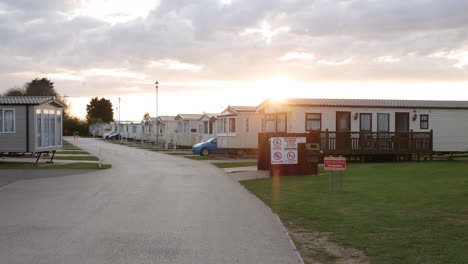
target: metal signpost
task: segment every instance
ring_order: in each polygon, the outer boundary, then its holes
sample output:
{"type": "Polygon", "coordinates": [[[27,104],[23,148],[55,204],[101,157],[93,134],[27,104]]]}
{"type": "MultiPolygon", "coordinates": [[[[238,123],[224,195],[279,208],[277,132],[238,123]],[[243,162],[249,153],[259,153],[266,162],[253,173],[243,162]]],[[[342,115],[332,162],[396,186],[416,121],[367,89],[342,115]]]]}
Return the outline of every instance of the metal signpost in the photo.
{"type": "Polygon", "coordinates": [[[324,160],[324,169],[328,171],[329,171],[330,187],[330,189],[331,193],[334,189],[334,172],[337,171],[339,172],[339,179],[340,191],[343,191],[343,174],[346,169],[346,158],[340,157],[325,157],[324,160]]]}

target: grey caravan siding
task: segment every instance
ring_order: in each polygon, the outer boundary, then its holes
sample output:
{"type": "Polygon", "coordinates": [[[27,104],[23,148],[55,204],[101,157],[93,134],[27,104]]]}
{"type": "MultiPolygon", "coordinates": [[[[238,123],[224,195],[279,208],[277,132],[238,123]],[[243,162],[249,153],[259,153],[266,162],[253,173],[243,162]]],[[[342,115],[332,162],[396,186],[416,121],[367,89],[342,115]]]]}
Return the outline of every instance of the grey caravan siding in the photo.
{"type": "Polygon", "coordinates": [[[26,111],[27,105],[0,105],[0,108],[5,109],[14,109],[15,113],[15,133],[0,133],[0,152],[27,152],[26,143],[27,142],[26,137],[27,134],[26,129],[26,111]]]}

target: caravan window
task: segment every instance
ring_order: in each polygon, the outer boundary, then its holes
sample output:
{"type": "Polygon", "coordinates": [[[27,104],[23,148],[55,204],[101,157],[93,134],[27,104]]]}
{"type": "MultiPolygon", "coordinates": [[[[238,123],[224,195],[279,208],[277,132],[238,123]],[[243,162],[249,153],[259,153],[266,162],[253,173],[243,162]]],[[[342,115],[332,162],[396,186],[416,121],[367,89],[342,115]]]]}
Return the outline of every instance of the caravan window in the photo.
{"type": "Polygon", "coordinates": [[[360,130],[363,131],[371,131],[372,129],[372,114],[370,113],[361,113],[360,116],[360,130]]]}
{"type": "Polygon", "coordinates": [[[42,117],[41,110],[37,109],[39,110],[36,110],[36,147],[42,147],[42,117]]]}
{"type": "Polygon", "coordinates": [[[287,130],[287,120],[286,113],[277,113],[276,116],[277,123],[276,124],[276,132],[286,132],[287,130]]]}
{"type": "Polygon", "coordinates": [[[377,130],[380,132],[387,132],[391,129],[389,129],[390,119],[390,114],[386,113],[378,113],[377,118],[377,130]]]}
{"type": "Polygon", "coordinates": [[[426,114],[422,114],[424,115],[420,115],[420,129],[428,129],[429,127],[429,116],[426,114]]]}
{"type": "Polygon", "coordinates": [[[14,133],[15,131],[15,110],[13,109],[0,109],[0,133],[14,133]]]}
{"type": "Polygon", "coordinates": [[[321,130],[321,113],[306,113],[306,131],[316,130],[319,131],[321,130]]]}
{"type": "Polygon", "coordinates": [[[229,118],[229,132],[231,133],[235,133],[236,131],[236,118],[229,118]]]}
{"type": "Polygon", "coordinates": [[[265,132],[276,132],[276,123],[275,114],[266,114],[265,117],[265,132]]]}

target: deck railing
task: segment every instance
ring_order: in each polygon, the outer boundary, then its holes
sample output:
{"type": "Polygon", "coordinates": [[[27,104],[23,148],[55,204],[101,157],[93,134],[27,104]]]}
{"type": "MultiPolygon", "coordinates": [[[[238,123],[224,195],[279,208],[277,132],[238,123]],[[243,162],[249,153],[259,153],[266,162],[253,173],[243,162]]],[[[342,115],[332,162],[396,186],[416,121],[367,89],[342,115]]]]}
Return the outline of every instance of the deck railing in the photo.
{"type": "Polygon", "coordinates": [[[344,132],[330,131],[326,130],[326,131],[321,132],[321,148],[324,154],[340,154],[344,155],[351,154],[361,155],[370,154],[399,154],[422,153],[431,153],[433,148],[433,131],[427,132],[369,132],[365,131],[357,132],[344,132]]]}

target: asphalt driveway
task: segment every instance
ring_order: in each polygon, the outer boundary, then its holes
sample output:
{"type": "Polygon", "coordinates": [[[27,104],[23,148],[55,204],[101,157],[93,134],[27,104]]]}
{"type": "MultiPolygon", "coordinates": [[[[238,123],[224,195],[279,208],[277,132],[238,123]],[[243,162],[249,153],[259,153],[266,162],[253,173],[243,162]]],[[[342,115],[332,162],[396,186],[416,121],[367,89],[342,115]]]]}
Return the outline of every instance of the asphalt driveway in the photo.
{"type": "Polygon", "coordinates": [[[26,180],[18,180],[0,189],[0,254],[2,263],[48,263],[91,263],[251,263],[299,263],[298,258],[281,226],[269,209],[221,170],[209,164],[183,158],[108,143],[93,139],[71,139],[72,143],[94,154],[102,153],[103,159],[113,165],[113,169],[71,174],[66,177],[30,177],[26,180]]]}

